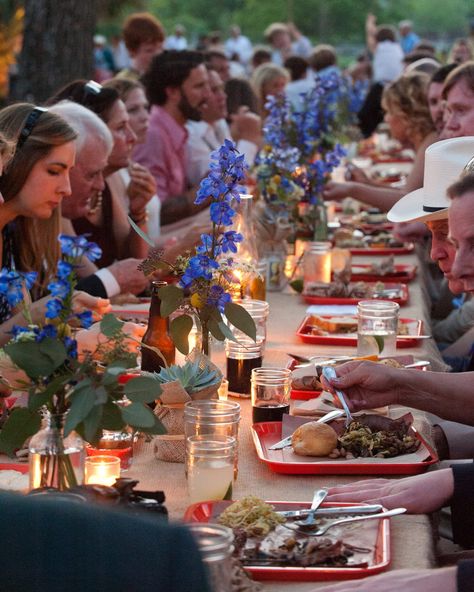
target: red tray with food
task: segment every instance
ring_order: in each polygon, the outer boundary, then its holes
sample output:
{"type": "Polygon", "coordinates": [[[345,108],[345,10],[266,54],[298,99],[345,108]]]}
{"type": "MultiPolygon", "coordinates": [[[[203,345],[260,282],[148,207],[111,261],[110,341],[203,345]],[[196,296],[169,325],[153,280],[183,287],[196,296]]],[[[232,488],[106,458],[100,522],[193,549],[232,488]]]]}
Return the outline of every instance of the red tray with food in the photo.
{"type": "Polygon", "coordinates": [[[253,440],[258,457],[263,462],[273,471],[278,473],[299,475],[308,474],[314,475],[323,474],[395,475],[399,474],[412,475],[422,473],[431,465],[438,462],[439,458],[435,451],[412,426],[410,431],[420,442],[420,447],[416,453],[392,458],[357,458],[349,460],[339,458],[298,456],[292,452],[291,447],[278,450],[269,450],[270,446],[274,445],[282,439],[282,422],[262,422],[253,425],[251,429],[253,440]],[[410,459],[409,461],[403,460],[403,456],[410,459]],[[412,459],[416,456],[416,460],[412,459]]]}
{"type": "MultiPolygon", "coordinates": [[[[255,580],[290,581],[318,581],[356,579],[379,573],[390,565],[390,518],[380,520],[373,520],[345,526],[335,527],[328,532],[333,534],[332,539],[335,545],[334,550],[341,545],[348,544],[350,549],[356,549],[346,561],[345,565],[334,565],[330,566],[320,565],[304,567],[297,565],[264,565],[252,564],[252,560],[245,560],[244,569],[250,573],[255,580]]],[[[228,501],[205,501],[189,506],[183,519],[188,522],[217,522],[221,514],[236,502],[228,501]]],[[[268,502],[278,512],[303,510],[310,507],[310,502],[268,502]]],[[[294,531],[286,529],[278,524],[279,532],[267,533],[275,540],[274,548],[281,549],[281,539],[286,537],[284,530],[288,530],[289,536],[294,539],[294,531]]],[[[354,504],[334,503],[323,503],[321,508],[341,508],[342,511],[354,504]]],[[[315,541],[313,537],[298,535],[302,551],[309,540],[315,541]]],[[[257,539],[260,550],[269,544],[267,534],[261,543],[262,538],[257,539]]],[[[255,512],[254,499],[251,505],[255,512]]],[[[265,507],[265,514],[268,515],[268,511],[265,507]]]]}
{"type": "Polygon", "coordinates": [[[409,290],[407,284],[386,282],[366,282],[364,291],[362,286],[357,286],[355,282],[347,287],[351,295],[342,297],[330,295],[333,284],[324,285],[318,284],[315,288],[315,293],[313,294],[309,291],[312,287],[306,288],[307,292],[302,294],[305,302],[309,304],[323,305],[332,304],[338,304],[342,305],[351,304],[357,304],[362,300],[374,299],[389,300],[397,303],[402,306],[408,303],[409,297],[409,290]],[[326,291],[329,295],[324,295],[326,291]]]}
{"type": "Polygon", "coordinates": [[[383,255],[381,256],[390,255],[396,255],[409,254],[413,252],[414,248],[414,244],[409,244],[399,247],[353,247],[349,248],[352,255],[383,255]]]}
{"type": "MultiPolygon", "coordinates": [[[[326,315],[307,315],[297,330],[296,334],[303,342],[316,345],[357,346],[357,315],[336,316],[326,315]]],[[[399,334],[397,337],[397,348],[407,348],[419,345],[423,327],[423,321],[410,318],[399,318],[399,334]]]]}
{"type": "Polygon", "coordinates": [[[353,281],[366,281],[371,282],[375,281],[400,282],[406,283],[409,282],[415,278],[417,271],[417,266],[412,264],[395,264],[385,272],[382,266],[383,264],[375,263],[377,264],[353,264],[351,279],[353,281]]]}

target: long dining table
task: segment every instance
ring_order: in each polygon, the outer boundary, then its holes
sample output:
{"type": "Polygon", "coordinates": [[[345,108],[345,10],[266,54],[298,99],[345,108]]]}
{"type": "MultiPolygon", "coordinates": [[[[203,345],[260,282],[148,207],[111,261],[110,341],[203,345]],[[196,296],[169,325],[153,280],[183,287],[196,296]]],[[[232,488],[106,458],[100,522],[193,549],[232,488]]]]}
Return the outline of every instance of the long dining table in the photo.
{"type": "MultiPolygon", "coordinates": [[[[233,494],[235,500],[251,494],[270,501],[310,501],[315,488],[328,487],[363,479],[362,475],[284,475],[273,472],[257,458],[251,434],[251,405],[249,399],[237,399],[241,404],[241,419],[239,441],[239,468],[233,494]]],[[[304,317],[307,306],[299,295],[285,291],[267,293],[267,299],[270,304],[270,313],[268,323],[268,337],[264,365],[283,367],[287,366],[289,358],[286,352],[315,355],[355,354],[355,348],[303,344],[296,335],[296,330],[304,317]]],[[[172,520],[181,520],[189,502],[183,464],[162,462],[154,457],[153,442],[142,441],[138,444],[133,463],[126,476],[140,480],[140,489],[150,490],[163,489],[166,495],[166,504],[172,520]]],[[[425,515],[403,515],[391,519],[391,563],[388,569],[393,570],[405,568],[427,568],[435,566],[435,538],[431,518],[425,515]]],[[[400,310],[404,317],[426,320],[423,288],[419,275],[409,285],[410,292],[408,304],[400,310]]],[[[433,340],[421,340],[418,346],[401,350],[401,353],[411,354],[418,359],[429,360],[433,371],[447,371],[433,340]]],[[[266,581],[263,590],[273,591],[284,590],[300,591],[318,589],[324,586],[324,582],[292,582],[266,581]]],[[[430,434],[429,425],[421,412],[415,412],[417,423],[425,428],[424,436],[428,438],[430,434]]],[[[415,253],[396,257],[396,263],[418,263],[415,253]]],[[[355,257],[354,262],[365,263],[376,259],[364,257],[355,257]]],[[[430,331],[427,323],[424,331],[430,331]]]]}

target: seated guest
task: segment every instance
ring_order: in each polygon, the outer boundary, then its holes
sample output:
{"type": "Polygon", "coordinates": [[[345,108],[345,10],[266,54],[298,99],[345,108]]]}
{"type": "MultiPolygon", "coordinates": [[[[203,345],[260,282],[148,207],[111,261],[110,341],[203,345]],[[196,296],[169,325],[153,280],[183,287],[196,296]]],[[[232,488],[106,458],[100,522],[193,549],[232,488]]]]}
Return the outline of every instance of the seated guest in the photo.
{"type": "Polygon", "coordinates": [[[252,72],[261,65],[265,63],[268,63],[272,61],[272,53],[270,48],[266,46],[261,45],[255,47],[252,53],[250,64],[251,64],[251,70],[252,72]]]}
{"type": "Polygon", "coordinates": [[[209,169],[211,152],[217,149],[223,144],[225,139],[234,139],[237,143],[237,149],[245,155],[246,161],[249,165],[253,163],[259,147],[262,141],[261,128],[261,121],[258,116],[242,109],[234,116],[230,129],[226,121],[227,112],[226,95],[223,82],[216,71],[209,69],[210,94],[205,106],[201,109],[202,121],[189,121],[186,125],[189,134],[187,142],[187,177],[190,185],[197,185],[209,169]]]}
{"type": "Polygon", "coordinates": [[[208,69],[216,71],[219,75],[221,79],[224,83],[228,81],[231,78],[230,65],[229,59],[226,55],[224,51],[212,50],[205,53],[205,62],[208,69]]]}
{"type": "Polygon", "coordinates": [[[337,63],[337,56],[335,48],[330,45],[322,44],[316,46],[312,51],[308,59],[309,64],[313,72],[323,79],[334,73],[340,75],[341,73],[337,63]]]}
{"type": "Polygon", "coordinates": [[[136,147],[133,155],[138,162],[149,169],[156,181],[158,196],[162,202],[161,217],[163,226],[190,216],[205,208],[206,204],[198,206],[194,204],[196,188],[189,188],[186,179],[186,149],[187,131],[185,125],[188,120],[199,120],[201,116],[200,109],[205,105],[209,95],[208,75],[201,53],[186,50],[179,52],[169,51],[155,57],[143,79],[147,97],[151,105],[150,123],[145,143],[136,147]]]}
{"type": "Polygon", "coordinates": [[[442,133],[444,125],[444,101],[442,97],[442,92],[445,80],[452,70],[456,69],[456,64],[447,64],[442,66],[432,74],[428,90],[428,104],[431,116],[436,128],[438,135],[442,133]]]}
{"type": "Polygon", "coordinates": [[[443,137],[450,138],[464,136],[474,136],[474,62],[470,61],[459,66],[449,73],[445,81],[442,91],[442,97],[445,102],[445,121],[443,131],[443,137]]]}
{"type": "Polygon", "coordinates": [[[297,56],[291,56],[285,60],[284,67],[290,72],[291,80],[286,86],[285,91],[286,96],[292,104],[295,110],[301,109],[302,104],[302,94],[306,94],[313,88],[315,84],[313,75],[308,73],[309,65],[308,61],[304,58],[297,56]]]}
{"type": "MultiPolygon", "coordinates": [[[[156,193],[146,205],[148,220],[148,236],[154,241],[156,246],[165,249],[165,259],[173,261],[177,255],[193,248],[203,232],[208,232],[210,222],[188,224],[178,227],[179,223],[161,229],[160,217],[161,203],[156,193]]],[[[149,120],[148,102],[144,92],[144,88],[140,82],[127,79],[113,79],[108,81],[106,86],[116,89],[124,103],[130,118],[130,125],[137,138],[137,144],[145,143],[149,120]]],[[[125,209],[129,210],[129,195],[133,190],[133,183],[146,189],[151,175],[143,166],[133,162],[126,168],[121,169],[107,179],[111,183],[112,191],[121,201],[124,205],[125,209]],[[114,177],[113,184],[110,180],[114,177]]]]}
{"type": "Polygon", "coordinates": [[[239,78],[230,78],[225,84],[224,88],[227,98],[228,123],[230,123],[229,117],[237,113],[242,106],[247,107],[250,112],[257,114],[258,110],[258,100],[249,82],[246,80],[239,78]]]}
{"type": "Polygon", "coordinates": [[[97,203],[91,203],[88,215],[74,220],[73,226],[77,234],[86,234],[102,248],[102,256],[97,263],[101,267],[107,266],[119,259],[133,257],[142,259],[148,255],[148,245],[130,226],[127,218],[128,214],[136,224],[146,232],[148,219],[145,206],[155,193],[155,187],[152,176],[145,170],[142,174],[141,184],[134,183],[129,194],[130,201],[128,211],[122,202],[114,195],[108,182],[109,175],[128,165],[132,149],[136,141],[136,137],[129,124],[129,117],[124,104],[115,89],[103,87],[95,83],[79,80],[69,84],[58,92],[49,102],[54,103],[64,99],[72,100],[85,106],[97,114],[106,124],[111,132],[114,141],[112,150],[109,156],[106,168],[103,173],[106,181],[104,190],[97,197],[97,203]]]}
{"type": "Polygon", "coordinates": [[[279,66],[282,66],[286,58],[292,55],[297,55],[303,57],[307,57],[311,50],[311,42],[296,28],[294,24],[277,23],[273,23],[267,27],[264,33],[265,38],[272,48],[271,58],[273,63],[279,66]]]}
{"type": "Polygon", "coordinates": [[[146,12],[131,14],[126,20],[122,32],[124,42],[132,62],[132,67],[122,70],[117,77],[130,78],[137,80],[144,74],[154,56],[162,51],[165,38],[165,32],[161,23],[151,14],[146,12]]]}
{"type": "Polygon", "coordinates": [[[452,47],[449,55],[448,62],[453,63],[462,64],[466,62],[470,61],[474,59],[474,52],[472,42],[465,38],[461,38],[456,40],[452,47]]]}
{"type": "Polygon", "coordinates": [[[414,72],[402,76],[384,89],[382,103],[386,114],[385,119],[389,126],[393,138],[397,140],[405,147],[413,148],[416,153],[414,164],[403,188],[384,187],[372,182],[359,170],[353,170],[353,179],[347,183],[341,183],[329,182],[323,193],[326,200],[337,200],[349,196],[379,208],[383,211],[387,211],[405,194],[422,186],[423,180],[424,157],[426,148],[436,140],[437,136],[427,103],[427,94],[429,78],[426,74],[414,72]]]}
{"type": "Polygon", "coordinates": [[[271,63],[260,65],[253,73],[251,79],[251,84],[259,102],[259,113],[263,119],[269,114],[265,106],[268,96],[280,96],[284,94],[286,86],[290,78],[288,72],[283,68],[271,63]]]}
{"type": "MultiPolygon", "coordinates": [[[[78,136],[75,167],[71,170],[71,196],[63,201],[61,210],[62,216],[62,232],[69,235],[74,235],[73,221],[88,216],[92,204],[97,202],[98,195],[105,187],[103,172],[107,167],[108,159],[113,147],[113,140],[111,132],[102,120],[90,110],[76,103],[69,101],[63,101],[51,107],[51,111],[59,115],[77,131],[78,136]]],[[[120,260],[114,260],[109,266],[100,268],[86,259],[77,270],[79,279],[78,288],[96,296],[110,298],[121,293],[139,294],[147,287],[148,281],[137,267],[141,259],[128,258],[120,260]]],[[[110,240],[110,230],[104,238],[110,240]]]]}
{"type": "MultiPolygon", "coordinates": [[[[0,206],[2,268],[26,272],[37,271],[38,277],[30,295],[35,301],[31,308],[33,323],[44,320],[46,297],[42,298],[48,284],[54,276],[60,255],[58,236],[60,228],[60,214],[59,207],[63,199],[69,197],[71,193],[69,174],[75,162],[75,141],[77,134],[63,119],[45,109],[26,103],[19,103],[3,109],[0,113],[0,128],[9,142],[17,143],[14,154],[0,179],[0,191],[5,201],[0,206]]],[[[14,325],[24,325],[28,322],[23,314],[11,309],[3,296],[0,300],[0,344],[4,344],[11,336],[10,331],[14,325]]],[[[99,311],[108,305],[108,301],[102,301],[78,291],[75,296],[75,307],[77,311],[93,308],[99,311]]],[[[2,155],[9,148],[3,145],[2,155]]]]}

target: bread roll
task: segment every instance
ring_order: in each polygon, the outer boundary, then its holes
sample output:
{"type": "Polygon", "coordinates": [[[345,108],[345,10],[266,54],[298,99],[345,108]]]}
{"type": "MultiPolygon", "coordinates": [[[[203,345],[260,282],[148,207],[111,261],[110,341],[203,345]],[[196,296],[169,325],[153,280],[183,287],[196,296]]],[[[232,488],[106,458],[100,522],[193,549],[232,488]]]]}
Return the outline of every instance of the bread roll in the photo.
{"type": "Polygon", "coordinates": [[[296,429],[292,436],[292,445],[294,453],[303,456],[316,456],[321,457],[329,455],[337,445],[338,437],[334,429],[329,425],[312,421],[304,424],[296,429]]]}

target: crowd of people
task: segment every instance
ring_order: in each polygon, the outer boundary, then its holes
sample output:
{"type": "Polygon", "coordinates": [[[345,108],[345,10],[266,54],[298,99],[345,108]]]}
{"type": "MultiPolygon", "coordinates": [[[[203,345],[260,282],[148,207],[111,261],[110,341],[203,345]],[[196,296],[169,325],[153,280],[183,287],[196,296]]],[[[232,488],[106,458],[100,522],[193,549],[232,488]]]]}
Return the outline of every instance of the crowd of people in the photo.
{"type": "MultiPolygon", "coordinates": [[[[39,278],[31,293],[33,314],[40,318],[45,312],[45,293],[59,256],[56,238],[58,234],[87,234],[103,251],[95,265],[85,260],[79,269],[75,308],[106,311],[109,298],[122,293],[141,294],[148,282],[136,265],[147,256],[149,247],[128,223],[128,217],[165,252],[165,259],[172,260],[192,247],[210,225],[206,203],[195,205],[197,187],[209,169],[209,154],[230,137],[251,166],[262,146],[267,97],[284,94],[298,108],[301,96],[333,72],[341,72],[336,49],[328,44],[314,46],[293,24],[273,23],[265,31],[266,46],[254,47],[235,25],[225,43],[217,33],[201,40],[199,49],[189,49],[183,26],[167,37],[161,23],[148,12],[130,15],[123,25],[123,43],[106,52],[105,39],[95,38],[96,80],[75,80],[55,92],[43,107],[21,102],[0,110],[0,190],[3,197],[0,210],[2,268],[38,272],[39,278]]],[[[433,332],[447,360],[458,373],[417,373],[357,362],[338,367],[337,376],[327,387],[344,389],[353,410],[398,403],[430,412],[443,419],[436,427],[437,445],[445,458],[474,458],[474,405],[471,400],[474,381],[472,362],[474,335],[474,165],[474,64],[472,47],[468,40],[457,41],[446,64],[439,63],[434,46],[419,39],[408,20],[400,23],[399,36],[392,26],[378,25],[371,14],[366,22],[367,50],[346,72],[353,82],[367,81],[367,95],[358,116],[361,135],[370,136],[384,119],[392,138],[415,153],[414,166],[403,187],[387,187],[373,181],[361,170],[352,166],[348,183],[328,182],[323,193],[326,200],[338,200],[350,196],[387,212],[400,238],[418,241],[429,287],[433,332]],[[429,264],[429,253],[439,269],[429,264]]],[[[387,507],[404,506],[412,513],[427,513],[451,503],[454,540],[467,547],[474,546],[474,465],[469,463],[398,481],[377,479],[331,490],[330,499],[337,501],[379,501],[387,507]]],[[[359,583],[338,585],[330,590],[427,590],[446,592],[471,589],[474,562],[470,561],[432,572],[394,572],[359,583]]],[[[0,343],[8,342],[12,325],[25,322],[3,297],[0,301],[0,343]]]]}

